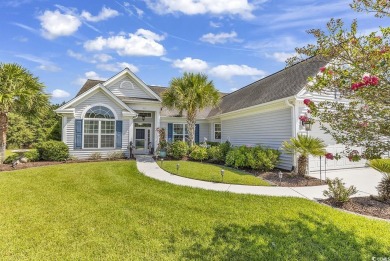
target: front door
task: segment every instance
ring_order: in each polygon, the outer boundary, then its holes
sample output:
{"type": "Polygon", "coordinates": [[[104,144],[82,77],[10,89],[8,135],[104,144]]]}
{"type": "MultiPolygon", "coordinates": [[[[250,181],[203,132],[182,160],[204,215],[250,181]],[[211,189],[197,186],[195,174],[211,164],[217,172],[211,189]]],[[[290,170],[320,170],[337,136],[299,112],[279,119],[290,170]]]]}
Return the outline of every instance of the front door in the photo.
{"type": "Polygon", "coordinates": [[[149,152],[149,144],[151,141],[151,129],[149,128],[135,128],[135,153],[140,154],[148,154],[149,152]]]}

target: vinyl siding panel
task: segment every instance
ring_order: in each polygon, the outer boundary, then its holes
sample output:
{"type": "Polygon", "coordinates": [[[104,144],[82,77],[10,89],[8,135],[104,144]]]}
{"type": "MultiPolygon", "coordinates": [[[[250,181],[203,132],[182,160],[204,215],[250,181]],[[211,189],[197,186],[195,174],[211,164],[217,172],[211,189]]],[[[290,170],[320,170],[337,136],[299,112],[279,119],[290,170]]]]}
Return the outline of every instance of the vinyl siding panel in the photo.
{"type": "MultiPolygon", "coordinates": [[[[280,109],[263,112],[260,111],[255,114],[226,120],[222,119],[222,141],[230,140],[230,141],[234,146],[245,145],[260,145],[276,149],[280,149],[282,142],[291,138],[292,134],[292,127],[291,110],[289,107],[284,109],[280,109]]],[[[290,170],[293,165],[293,156],[288,154],[283,153],[280,158],[279,168],[290,170]]]]}
{"type": "Polygon", "coordinates": [[[199,141],[200,143],[204,142],[204,138],[207,138],[205,139],[209,140],[209,124],[207,123],[199,123],[199,141]]]}
{"type": "Polygon", "coordinates": [[[149,94],[135,81],[129,77],[127,76],[123,76],[113,83],[107,87],[111,92],[117,96],[131,97],[138,98],[156,98],[154,97],[153,97],[149,94]],[[130,81],[133,85],[134,89],[126,88],[120,88],[121,84],[124,81],[130,81]]]}
{"type": "Polygon", "coordinates": [[[93,105],[103,105],[101,106],[107,105],[114,110],[114,111],[118,118],[118,120],[120,120],[122,116],[122,108],[120,107],[105,94],[99,91],[95,93],[75,106],[75,117],[79,119],[82,118],[82,113],[88,108],[86,107],[90,107],[93,105]]]}

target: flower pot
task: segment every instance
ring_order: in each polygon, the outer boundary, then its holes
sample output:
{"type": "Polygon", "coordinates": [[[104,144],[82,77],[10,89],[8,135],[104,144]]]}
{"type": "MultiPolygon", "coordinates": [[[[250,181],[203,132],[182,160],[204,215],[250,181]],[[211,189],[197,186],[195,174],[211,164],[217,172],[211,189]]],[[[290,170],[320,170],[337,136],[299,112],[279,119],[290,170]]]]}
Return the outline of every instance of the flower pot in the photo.
{"type": "Polygon", "coordinates": [[[160,150],[159,153],[159,157],[164,158],[165,158],[167,154],[166,151],[167,150],[160,150]]]}

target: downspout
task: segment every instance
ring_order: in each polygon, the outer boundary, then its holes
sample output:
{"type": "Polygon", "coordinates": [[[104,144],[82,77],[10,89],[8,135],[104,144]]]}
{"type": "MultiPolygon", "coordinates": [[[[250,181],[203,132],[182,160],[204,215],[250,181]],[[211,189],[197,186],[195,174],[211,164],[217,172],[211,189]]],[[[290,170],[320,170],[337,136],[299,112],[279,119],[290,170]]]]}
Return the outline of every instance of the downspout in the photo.
{"type": "MultiPolygon", "coordinates": [[[[294,98],[293,103],[290,103],[288,99],[285,100],[286,105],[289,107],[291,107],[291,111],[292,125],[292,137],[295,138],[297,133],[296,128],[296,122],[295,107],[296,96],[292,97],[294,98]]],[[[296,153],[294,153],[293,156],[293,163],[294,171],[296,171],[297,162],[296,153]]]]}

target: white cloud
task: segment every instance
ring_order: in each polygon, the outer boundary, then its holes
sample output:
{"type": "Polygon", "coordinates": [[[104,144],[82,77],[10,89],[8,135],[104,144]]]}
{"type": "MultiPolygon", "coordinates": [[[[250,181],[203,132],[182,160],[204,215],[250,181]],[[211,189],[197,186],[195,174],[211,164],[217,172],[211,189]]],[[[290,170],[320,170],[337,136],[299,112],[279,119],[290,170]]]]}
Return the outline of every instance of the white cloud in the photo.
{"type": "Polygon", "coordinates": [[[204,61],[199,59],[194,59],[190,57],[187,57],[181,60],[179,59],[173,61],[172,66],[176,68],[178,68],[182,71],[200,72],[204,71],[208,68],[208,64],[204,61]]]}
{"type": "Polygon", "coordinates": [[[235,37],[237,37],[237,33],[234,31],[233,31],[229,33],[221,33],[217,34],[209,33],[202,36],[199,40],[205,42],[207,42],[213,44],[222,43],[220,44],[225,43],[229,41],[231,42],[236,41],[240,41],[235,37]]]}
{"type": "Polygon", "coordinates": [[[225,79],[229,79],[234,76],[253,76],[258,77],[260,78],[265,76],[266,72],[262,70],[252,67],[250,67],[246,65],[239,65],[232,64],[228,65],[219,65],[215,67],[214,67],[208,72],[213,75],[217,77],[225,79]]]}
{"type": "Polygon", "coordinates": [[[113,59],[113,57],[107,54],[101,53],[103,54],[96,54],[95,53],[94,58],[97,60],[104,63],[113,59]]]}
{"type": "Polygon", "coordinates": [[[81,53],[78,53],[71,50],[67,50],[67,52],[68,56],[69,56],[76,59],[81,61],[90,63],[94,63],[96,61],[94,61],[89,58],[85,56],[81,53]]]}
{"type": "Polygon", "coordinates": [[[273,52],[275,53],[270,54],[272,55],[266,54],[267,57],[270,57],[279,62],[284,62],[289,58],[294,56],[295,54],[296,53],[280,52],[273,52]]]}
{"type": "Polygon", "coordinates": [[[259,0],[250,2],[247,0],[212,0],[214,1],[206,0],[145,0],[148,7],[158,14],[181,13],[188,15],[208,14],[223,15],[221,14],[233,15],[237,15],[243,18],[248,19],[254,17],[252,13],[261,3],[266,2],[263,0],[259,0]]]}
{"type": "Polygon", "coordinates": [[[123,35],[112,36],[107,38],[104,38],[101,36],[93,40],[90,40],[84,43],[84,48],[88,51],[100,51],[104,49],[111,49],[116,50],[119,55],[124,56],[161,56],[165,54],[165,48],[158,42],[164,40],[165,36],[157,34],[148,30],[143,29],[139,29],[134,33],[130,33],[127,37],[123,35]]]}
{"type": "Polygon", "coordinates": [[[233,92],[239,89],[237,88],[231,88],[230,91],[233,92]]]}
{"type": "Polygon", "coordinates": [[[42,33],[43,36],[48,39],[54,39],[61,36],[67,36],[71,35],[76,32],[81,25],[82,24],[78,17],[70,13],[66,14],[61,13],[59,10],[51,11],[46,10],[42,15],[37,18],[41,21],[42,33]]]}
{"type": "Polygon", "coordinates": [[[78,85],[82,85],[88,80],[86,79],[101,80],[106,80],[104,79],[106,78],[102,77],[94,71],[89,71],[85,73],[83,77],[79,77],[73,82],[78,85]]]}
{"type": "Polygon", "coordinates": [[[70,96],[70,93],[67,92],[63,90],[59,89],[55,89],[52,93],[52,97],[55,98],[65,98],[70,96]]]}
{"type": "Polygon", "coordinates": [[[218,28],[222,26],[222,23],[221,23],[210,21],[209,25],[214,28],[218,28]]]}
{"type": "Polygon", "coordinates": [[[14,56],[39,64],[38,68],[41,70],[52,72],[57,72],[61,70],[62,69],[49,60],[47,60],[43,58],[28,54],[18,54],[14,56]]]}
{"type": "Polygon", "coordinates": [[[119,12],[115,10],[110,8],[106,8],[104,5],[102,9],[97,16],[93,16],[92,14],[87,11],[82,11],[81,16],[81,17],[90,22],[97,22],[109,19],[110,18],[115,17],[119,15],[119,12]]]}
{"type": "Polygon", "coordinates": [[[99,64],[96,66],[97,68],[102,70],[114,72],[118,72],[126,68],[128,68],[133,72],[135,73],[139,71],[138,67],[132,64],[131,64],[124,62],[116,62],[118,63],[103,64],[99,64]]]}

